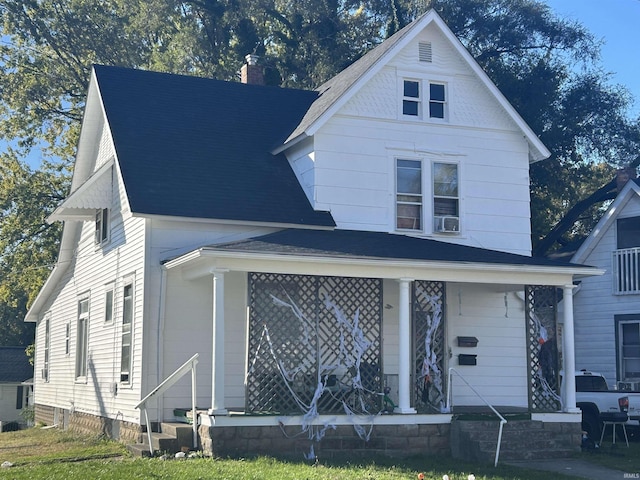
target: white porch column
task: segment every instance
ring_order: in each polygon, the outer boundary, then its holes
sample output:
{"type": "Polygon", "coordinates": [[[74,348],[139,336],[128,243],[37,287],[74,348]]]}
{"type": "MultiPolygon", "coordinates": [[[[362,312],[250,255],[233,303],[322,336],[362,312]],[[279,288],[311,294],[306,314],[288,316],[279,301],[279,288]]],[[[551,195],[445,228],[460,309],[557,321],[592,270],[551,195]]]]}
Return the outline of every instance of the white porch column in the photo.
{"type": "Polygon", "coordinates": [[[212,292],[213,299],[212,318],[213,325],[212,346],[212,389],[211,394],[212,402],[211,407],[208,412],[209,415],[226,415],[228,412],[225,407],[224,400],[225,395],[224,388],[225,364],[224,335],[224,329],[225,325],[224,316],[224,274],[227,270],[212,270],[213,287],[212,292]]]}
{"type": "Polygon", "coordinates": [[[402,278],[398,280],[399,284],[399,304],[398,308],[399,320],[399,382],[398,405],[394,410],[395,413],[407,414],[416,413],[416,410],[410,406],[410,397],[412,389],[410,385],[411,367],[411,358],[410,299],[410,295],[409,288],[411,279],[402,278]]]}
{"type": "Polygon", "coordinates": [[[563,385],[563,403],[565,412],[576,413],[580,411],[576,406],[575,381],[575,356],[574,333],[573,300],[573,293],[574,285],[565,285],[563,288],[563,317],[564,321],[563,332],[563,368],[564,372],[563,385]]]}

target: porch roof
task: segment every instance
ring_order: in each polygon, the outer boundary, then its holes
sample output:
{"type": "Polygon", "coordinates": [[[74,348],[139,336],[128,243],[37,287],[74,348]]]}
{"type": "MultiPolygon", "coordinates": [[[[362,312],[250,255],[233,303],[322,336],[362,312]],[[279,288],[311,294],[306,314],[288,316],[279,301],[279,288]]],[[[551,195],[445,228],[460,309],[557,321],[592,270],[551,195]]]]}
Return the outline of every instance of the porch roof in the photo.
{"type": "Polygon", "coordinates": [[[205,275],[213,269],[232,269],[258,271],[261,267],[266,270],[275,268],[282,272],[309,271],[303,264],[314,264],[312,271],[318,273],[331,271],[333,275],[345,274],[351,266],[366,266],[372,276],[382,273],[395,277],[410,277],[421,278],[428,269],[430,275],[437,271],[439,279],[454,281],[480,281],[484,283],[517,282],[540,284],[565,285],[575,275],[585,276],[603,274],[601,270],[593,267],[544,258],[526,256],[399,234],[348,230],[318,230],[286,229],[269,234],[243,240],[206,246],[165,262],[165,268],[183,266],[190,270],[186,277],[193,278],[205,275]]]}
{"type": "Polygon", "coordinates": [[[392,259],[445,262],[465,262],[489,264],[522,265],[586,268],[582,265],[540,257],[532,257],[429,239],[391,233],[347,230],[315,230],[285,229],[277,232],[245,240],[213,245],[205,248],[209,249],[242,252],[256,252],[289,255],[392,259]]]}

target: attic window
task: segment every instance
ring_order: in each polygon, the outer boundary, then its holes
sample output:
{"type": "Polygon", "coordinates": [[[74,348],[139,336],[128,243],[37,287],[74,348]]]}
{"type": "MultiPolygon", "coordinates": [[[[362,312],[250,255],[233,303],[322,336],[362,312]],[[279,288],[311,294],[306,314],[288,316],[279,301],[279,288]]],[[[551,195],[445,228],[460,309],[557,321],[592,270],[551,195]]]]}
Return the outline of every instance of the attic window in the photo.
{"type": "Polygon", "coordinates": [[[420,89],[420,82],[415,80],[404,80],[403,87],[403,104],[402,111],[403,115],[406,115],[419,117],[420,115],[421,98],[420,89]]]}
{"type": "Polygon", "coordinates": [[[432,61],[432,46],[430,42],[420,42],[418,45],[419,61],[431,63],[432,61]]]}
{"type": "Polygon", "coordinates": [[[105,208],[103,209],[99,209],[96,211],[95,224],[95,242],[97,245],[101,245],[105,243],[109,240],[109,209],[105,208]]]}

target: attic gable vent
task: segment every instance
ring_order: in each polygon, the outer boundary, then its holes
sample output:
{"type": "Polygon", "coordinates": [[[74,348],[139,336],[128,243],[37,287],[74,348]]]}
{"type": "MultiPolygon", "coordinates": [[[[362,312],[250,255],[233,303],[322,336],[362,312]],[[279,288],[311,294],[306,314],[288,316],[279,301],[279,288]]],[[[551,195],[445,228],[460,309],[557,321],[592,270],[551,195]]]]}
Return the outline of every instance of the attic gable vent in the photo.
{"type": "Polygon", "coordinates": [[[430,42],[420,42],[418,46],[419,46],[419,61],[423,62],[427,62],[431,63],[432,61],[432,46],[430,42]]]}

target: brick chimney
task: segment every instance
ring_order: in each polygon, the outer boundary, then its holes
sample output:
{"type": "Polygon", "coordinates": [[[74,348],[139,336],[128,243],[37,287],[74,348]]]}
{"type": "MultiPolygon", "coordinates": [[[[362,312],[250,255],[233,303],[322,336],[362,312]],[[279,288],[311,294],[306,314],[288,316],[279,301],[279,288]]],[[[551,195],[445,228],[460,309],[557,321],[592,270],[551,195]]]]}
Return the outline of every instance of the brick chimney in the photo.
{"type": "Polygon", "coordinates": [[[250,54],[245,57],[246,62],[241,68],[241,82],[247,84],[264,85],[264,78],[263,71],[262,67],[258,65],[258,56],[256,55],[250,54]]]}
{"type": "Polygon", "coordinates": [[[628,166],[617,170],[616,179],[618,193],[624,186],[628,180],[636,178],[636,168],[628,166]]]}

